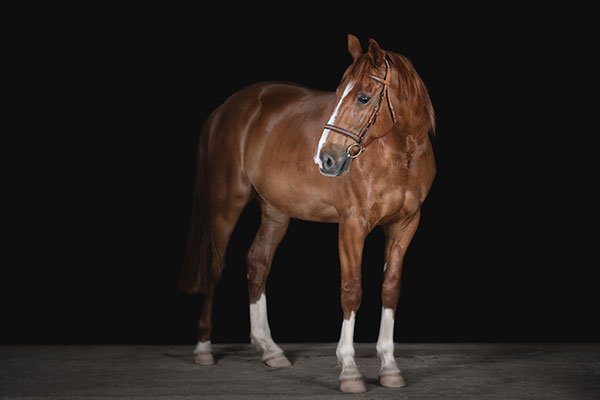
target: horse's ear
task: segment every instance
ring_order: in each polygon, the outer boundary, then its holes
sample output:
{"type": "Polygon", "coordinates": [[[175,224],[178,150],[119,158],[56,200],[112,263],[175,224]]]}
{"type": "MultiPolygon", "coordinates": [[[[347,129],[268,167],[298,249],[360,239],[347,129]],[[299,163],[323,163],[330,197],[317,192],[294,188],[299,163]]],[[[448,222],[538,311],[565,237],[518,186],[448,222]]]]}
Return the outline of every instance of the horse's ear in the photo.
{"type": "Polygon", "coordinates": [[[386,52],[381,49],[379,45],[374,39],[370,38],[369,43],[368,51],[367,52],[372,63],[376,67],[381,66],[384,61],[386,52]]]}
{"type": "Polygon", "coordinates": [[[347,34],[348,40],[348,50],[351,55],[353,59],[353,61],[356,61],[358,57],[359,58],[362,53],[362,48],[359,39],[355,36],[351,34],[347,34]]]}

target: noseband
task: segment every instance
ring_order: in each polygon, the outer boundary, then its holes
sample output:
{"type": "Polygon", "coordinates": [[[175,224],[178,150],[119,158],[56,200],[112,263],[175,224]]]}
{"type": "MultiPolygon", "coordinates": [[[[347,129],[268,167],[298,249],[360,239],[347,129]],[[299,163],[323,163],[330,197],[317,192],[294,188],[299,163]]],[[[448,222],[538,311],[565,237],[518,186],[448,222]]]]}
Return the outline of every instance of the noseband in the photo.
{"type": "Polygon", "coordinates": [[[325,124],[325,128],[353,139],[355,142],[348,147],[346,151],[349,158],[357,158],[365,149],[362,143],[370,127],[374,125],[381,109],[384,100],[387,96],[387,102],[394,125],[397,122],[396,118],[389,94],[389,89],[390,83],[388,79],[390,66],[386,58],[385,60],[386,69],[384,78],[382,78],[372,74],[369,77],[384,85],[378,100],[365,125],[358,134],[346,129],[330,124],[325,124]],[[358,147],[359,151],[353,155],[354,147],[358,147]]]}

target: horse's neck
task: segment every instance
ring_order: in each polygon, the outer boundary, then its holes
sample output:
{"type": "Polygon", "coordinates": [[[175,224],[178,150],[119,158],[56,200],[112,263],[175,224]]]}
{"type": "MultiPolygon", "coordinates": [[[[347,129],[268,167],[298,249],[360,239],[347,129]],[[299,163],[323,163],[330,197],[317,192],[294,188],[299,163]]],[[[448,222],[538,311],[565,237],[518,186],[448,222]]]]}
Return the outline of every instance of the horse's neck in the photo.
{"type": "Polygon", "coordinates": [[[419,136],[416,131],[399,127],[395,127],[388,134],[376,140],[380,141],[380,144],[385,148],[399,156],[409,155],[413,153],[417,145],[419,136]]]}

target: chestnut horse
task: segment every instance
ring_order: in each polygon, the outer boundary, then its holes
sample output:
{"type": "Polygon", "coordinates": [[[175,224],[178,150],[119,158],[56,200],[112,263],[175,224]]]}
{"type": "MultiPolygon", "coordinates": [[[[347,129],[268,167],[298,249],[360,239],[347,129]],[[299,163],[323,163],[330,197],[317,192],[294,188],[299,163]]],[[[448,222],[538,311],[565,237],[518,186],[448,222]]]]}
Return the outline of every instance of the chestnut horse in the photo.
{"type": "Polygon", "coordinates": [[[198,326],[199,340],[194,352],[195,362],[202,365],[214,364],[210,343],[212,306],[215,288],[223,270],[225,254],[230,236],[242,211],[251,199],[258,198],[262,215],[259,230],[247,254],[248,285],[250,305],[251,341],[262,353],[262,362],[271,367],[286,367],[291,365],[281,349],[272,339],[267,318],[265,286],[275,251],[286,232],[290,218],[339,224],[339,254],[341,269],[341,302],[344,318],[336,354],[341,367],[339,382],[342,392],[361,392],[367,390],[354,358],[353,340],[355,316],[361,302],[361,265],[364,239],[375,226],[382,225],[386,238],[381,324],[376,349],[382,363],[378,376],[382,386],[402,388],[405,384],[395,360],[393,335],[395,311],[399,296],[403,257],[418,225],[421,205],[428,194],[436,171],[433,153],[428,133],[434,130],[434,113],[426,87],[411,64],[404,56],[383,50],[372,38],[365,54],[356,36],[348,35],[348,48],[354,62],[347,68],[336,92],[324,92],[283,83],[258,83],[235,93],[210,115],[204,126],[198,153],[198,169],[186,259],[180,280],[181,289],[189,293],[204,293],[205,300],[198,326]]]}

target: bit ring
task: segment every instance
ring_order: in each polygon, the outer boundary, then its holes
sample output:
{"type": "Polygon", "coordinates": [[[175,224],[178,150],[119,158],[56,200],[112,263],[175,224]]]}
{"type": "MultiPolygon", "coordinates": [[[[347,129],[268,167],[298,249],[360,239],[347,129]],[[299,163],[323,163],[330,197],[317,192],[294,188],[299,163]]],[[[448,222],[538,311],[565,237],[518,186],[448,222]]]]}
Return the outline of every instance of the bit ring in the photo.
{"type": "Polygon", "coordinates": [[[353,159],[359,156],[365,149],[366,148],[358,143],[354,143],[349,146],[348,147],[346,151],[348,157],[352,159],[353,159]],[[357,153],[353,154],[352,148],[357,147],[359,148],[359,151],[357,153]]]}

